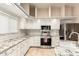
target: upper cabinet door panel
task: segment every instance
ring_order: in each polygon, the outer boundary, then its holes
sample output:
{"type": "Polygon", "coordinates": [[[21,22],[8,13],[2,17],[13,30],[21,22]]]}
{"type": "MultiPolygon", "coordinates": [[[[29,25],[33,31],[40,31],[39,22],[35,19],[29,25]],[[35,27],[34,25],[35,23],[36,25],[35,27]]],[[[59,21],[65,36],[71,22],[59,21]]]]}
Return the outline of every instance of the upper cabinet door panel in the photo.
{"type": "Polygon", "coordinates": [[[51,17],[56,17],[61,16],[61,7],[57,6],[52,6],[51,9],[51,17]]]}
{"type": "Polygon", "coordinates": [[[30,15],[34,17],[35,17],[35,6],[30,5],[29,12],[30,15]]]}
{"type": "Polygon", "coordinates": [[[26,21],[26,25],[24,25],[25,29],[40,29],[40,21],[39,20],[31,21],[27,20],[29,21],[26,21]]]}
{"type": "Polygon", "coordinates": [[[67,6],[66,4],[65,9],[65,16],[73,16],[73,7],[71,6],[67,6]]]}
{"type": "Polygon", "coordinates": [[[49,16],[49,9],[47,8],[37,8],[37,18],[48,18],[49,16]]]}

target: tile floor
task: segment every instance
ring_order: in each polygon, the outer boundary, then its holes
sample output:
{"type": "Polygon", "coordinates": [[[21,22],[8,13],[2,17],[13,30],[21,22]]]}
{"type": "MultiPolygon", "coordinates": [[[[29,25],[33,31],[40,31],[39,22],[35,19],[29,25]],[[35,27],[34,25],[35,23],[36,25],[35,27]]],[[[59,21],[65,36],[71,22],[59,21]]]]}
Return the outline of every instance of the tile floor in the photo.
{"type": "Polygon", "coordinates": [[[47,48],[30,48],[28,52],[27,51],[27,56],[79,56],[79,44],[75,41],[60,41],[60,43],[58,47],[46,49],[47,48]]]}
{"type": "Polygon", "coordinates": [[[55,56],[55,52],[53,48],[50,49],[46,48],[48,49],[44,48],[30,48],[28,52],[27,51],[27,56],[55,56]]]}

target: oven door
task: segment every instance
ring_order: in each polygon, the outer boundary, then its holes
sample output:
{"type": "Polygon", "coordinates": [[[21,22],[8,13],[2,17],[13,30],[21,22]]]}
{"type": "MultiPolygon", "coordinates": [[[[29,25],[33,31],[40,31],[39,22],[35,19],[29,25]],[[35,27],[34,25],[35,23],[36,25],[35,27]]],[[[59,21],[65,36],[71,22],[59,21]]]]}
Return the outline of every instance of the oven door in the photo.
{"type": "Polygon", "coordinates": [[[41,38],[41,45],[50,46],[51,46],[51,38],[41,38]]]}

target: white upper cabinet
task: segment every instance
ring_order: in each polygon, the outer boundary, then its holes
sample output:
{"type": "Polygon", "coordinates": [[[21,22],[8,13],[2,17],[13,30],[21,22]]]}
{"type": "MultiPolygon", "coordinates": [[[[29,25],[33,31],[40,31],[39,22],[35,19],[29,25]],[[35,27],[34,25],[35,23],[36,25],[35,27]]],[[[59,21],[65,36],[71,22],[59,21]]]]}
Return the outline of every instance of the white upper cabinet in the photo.
{"type": "Polygon", "coordinates": [[[54,29],[58,29],[59,31],[60,27],[60,19],[41,19],[41,24],[40,22],[41,25],[39,26],[44,25],[50,25],[52,30],[54,29]]]}
{"type": "Polygon", "coordinates": [[[52,6],[51,9],[51,17],[62,17],[73,16],[73,9],[74,7],[70,5],[64,5],[62,6],[52,6]]]}
{"type": "Polygon", "coordinates": [[[62,17],[73,16],[73,14],[74,6],[68,5],[56,6],[51,6],[51,5],[47,7],[39,7],[41,8],[36,7],[35,11],[36,11],[35,15],[36,13],[36,18],[53,18],[62,17]]]}
{"type": "Polygon", "coordinates": [[[40,21],[38,20],[33,20],[31,21],[27,20],[25,28],[28,29],[40,29],[40,21]]]}
{"type": "Polygon", "coordinates": [[[51,25],[51,20],[47,19],[41,19],[40,24],[43,25],[51,25]]]}
{"type": "Polygon", "coordinates": [[[20,24],[20,29],[40,29],[40,20],[33,20],[21,19],[20,24]]]}
{"type": "Polygon", "coordinates": [[[52,19],[51,24],[51,29],[58,29],[59,31],[60,27],[60,20],[58,19],[52,19]]]}
{"type": "Polygon", "coordinates": [[[78,16],[79,18],[79,5],[74,7],[73,8],[73,16],[78,16]]]}
{"type": "Polygon", "coordinates": [[[73,16],[73,6],[70,6],[66,5],[65,8],[65,16],[73,16]]]}
{"type": "MultiPolygon", "coordinates": [[[[41,5],[40,4],[32,5],[31,4],[24,4],[24,3],[21,3],[21,7],[23,7],[24,10],[26,11],[27,14],[29,14],[31,16],[35,17],[35,18],[57,18],[57,17],[65,17],[66,16],[67,17],[67,16],[73,16],[73,12],[74,12],[73,10],[74,10],[74,8],[75,6],[72,5],[44,5],[44,4],[43,5],[41,4],[41,5]]],[[[78,9],[78,7],[76,9],[78,9]]],[[[76,12],[76,11],[75,11],[76,12]]]]}
{"type": "Polygon", "coordinates": [[[37,17],[35,18],[49,18],[49,11],[48,7],[44,8],[38,8],[36,9],[37,13],[37,17]]]}
{"type": "Polygon", "coordinates": [[[60,20],[58,19],[49,19],[51,20],[47,19],[41,19],[29,20],[22,19],[20,22],[20,29],[41,29],[41,26],[44,25],[50,25],[51,27],[51,29],[60,29],[60,20]]]}
{"type": "Polygon", "coordinates": [[[40,20],[35,20],[32,25],[32,28],[35,29],[40,29],[40,20]]]}
{"type": "Polygon", "coordinates": [[[19,29],[25,29],[26,20],[23,18],[21,20],[20,18],[19,25],[19,29]]]}
{"type": "Polygon", "coordinates": [[[51,9],[51,17],[60,17],[61,15],[61,7],[59,6],[52,6],[51,9]]]}

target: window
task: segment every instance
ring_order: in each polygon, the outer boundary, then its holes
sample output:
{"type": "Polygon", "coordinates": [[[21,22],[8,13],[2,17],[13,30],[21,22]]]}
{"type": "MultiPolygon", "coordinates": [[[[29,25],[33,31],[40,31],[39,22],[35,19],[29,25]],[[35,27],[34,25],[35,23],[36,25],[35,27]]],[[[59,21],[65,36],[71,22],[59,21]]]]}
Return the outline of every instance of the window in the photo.
{"type": "Polygon", "coordinates": [[[0,12],[0,34],[9,33],[17,32],[17,19],[14,17],[6,15],[5,14],[0,12]]]}

